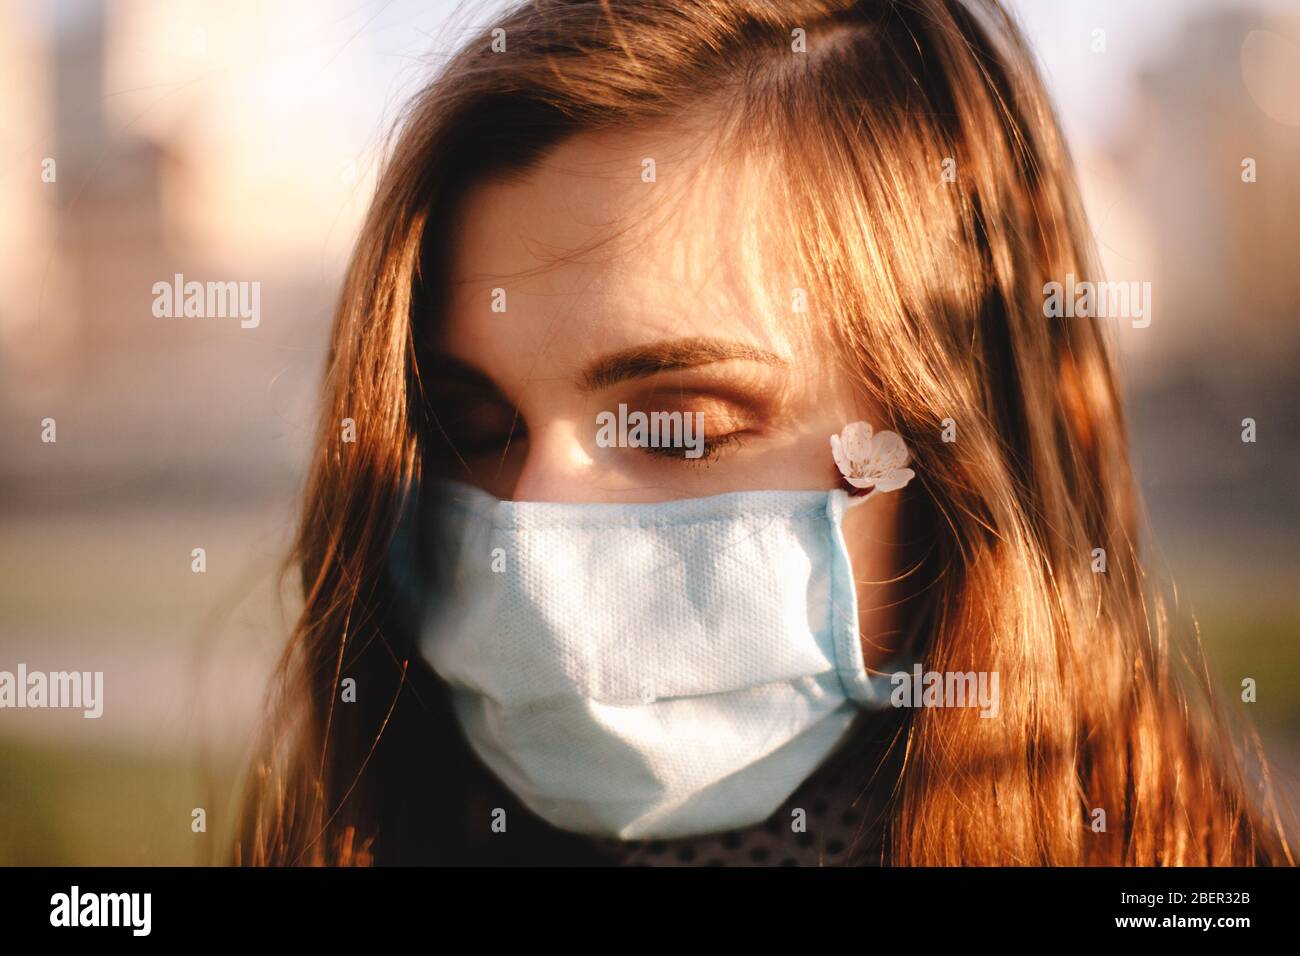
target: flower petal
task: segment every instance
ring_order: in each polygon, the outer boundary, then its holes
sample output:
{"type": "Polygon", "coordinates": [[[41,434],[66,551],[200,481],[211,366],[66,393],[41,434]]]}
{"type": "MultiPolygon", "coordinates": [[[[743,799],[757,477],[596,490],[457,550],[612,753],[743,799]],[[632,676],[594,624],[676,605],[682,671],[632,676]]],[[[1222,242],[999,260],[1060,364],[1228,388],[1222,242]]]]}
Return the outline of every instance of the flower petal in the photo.
{"type": "Polygon", "coordinates": [[[912,469],[902,468],[900,469],[893,469],[879,476],[875,483],[877,491],[888,492],[898,490],[906,486],[911,479],[916,475],[912,469]]]}
{"type": "Polygon", "coordinates": [[[851,467],[844,453],[841,439],[839,435],[833,434],[830,437],[830,442],[833,459],[840,472],[847,477],[851,474],[851,467]]]}
{"type": "Polygon", "coordinates": [[[842,452],[847,459],[853,472],[860,472],[869,459],[872,445],[873,428],[868,423],[861,421],[845,425],[840,434],[842,452]]]}
{"type": "Polygon", "coordinates": [[[871,458],[871,465],[873,469],[883,472],[901,468],[906,465],[909,459],[909,452],[903,439],[895,432],[886,430],[876,434],[872,443],[871,458]]]}

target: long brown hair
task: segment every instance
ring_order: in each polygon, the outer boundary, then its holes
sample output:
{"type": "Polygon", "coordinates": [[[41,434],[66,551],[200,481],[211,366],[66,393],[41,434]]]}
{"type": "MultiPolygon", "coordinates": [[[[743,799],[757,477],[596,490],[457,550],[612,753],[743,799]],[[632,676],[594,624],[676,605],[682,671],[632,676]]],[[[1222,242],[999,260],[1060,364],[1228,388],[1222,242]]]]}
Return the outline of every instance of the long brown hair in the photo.
{"type": "MultiPolygon", "coordinates": [[[[910,511],[931,538],[912,615],[923,627],[925,667],[939,671],[998,671],[1004,692],[1000,718],[981,721],[971,709],[919,709],[900,718],[878,809],[883,861],[901,864],[1244,864],[1292,859],[1264,786],[1225,739],[1196,646],[1175,640],[1138,560],[1139,509],[1129,466],[1123,414],[1099,321],[1043,315],[1046,282],[1097,276],[1065,146],[1019,30],[994,0],[534,0],[512,10],[455,56],[409,108],[351,262],[334,326],[323,412],[295,556],[306,601],[273,689],[265,743],[254,768],[238,858],[245,863],[468,862],[467,827],[485,826],[488,811],[468,795],[481,773],[457,736],[440,684],[416,654],[411,612],[392,570],[434,423],[423,407],[420,374],[431,325],[437,322],[456,202],[466,189],[490,176],[523,169],[567,135],[653,124],[692,106],[713,110],[730,146],[770,157],[781,172],[772,202],[794,240],[815,318],[852,377],[914,449],[918,479],[910,511]],[[356,703],[340,703],[342,679],[356,679],[356,703]],[[1096,548],[1105,550],[1106,572],[1094,571],[1096,548]]],[[[878,767],[859,767],[864,786],[878,767]]]]}

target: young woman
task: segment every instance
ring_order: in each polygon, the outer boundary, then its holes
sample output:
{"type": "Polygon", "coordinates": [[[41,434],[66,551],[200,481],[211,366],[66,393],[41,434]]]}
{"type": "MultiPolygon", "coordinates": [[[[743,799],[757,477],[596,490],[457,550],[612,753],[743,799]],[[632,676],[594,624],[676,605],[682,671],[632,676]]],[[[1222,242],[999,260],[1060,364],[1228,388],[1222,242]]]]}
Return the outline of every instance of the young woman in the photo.
{"type": "Polygon", "coordinates": [[[264,753],[253,778],[239,859],[250,863],[1249,864],[1291,860],[1274,813],[1220,729],[1195,652],[1171,641],[1137,558],[1138,513],[1120,404],[1098,321],[1045,315],[1046,284],[1095,274],[1066,151],[1022,38],[996,3],[949,0],[545,0],[520,6],[458,54],[411,106],[350,267],[334,329],[323,416],[297,551],[306,604],[282,665],[264,753]]]}

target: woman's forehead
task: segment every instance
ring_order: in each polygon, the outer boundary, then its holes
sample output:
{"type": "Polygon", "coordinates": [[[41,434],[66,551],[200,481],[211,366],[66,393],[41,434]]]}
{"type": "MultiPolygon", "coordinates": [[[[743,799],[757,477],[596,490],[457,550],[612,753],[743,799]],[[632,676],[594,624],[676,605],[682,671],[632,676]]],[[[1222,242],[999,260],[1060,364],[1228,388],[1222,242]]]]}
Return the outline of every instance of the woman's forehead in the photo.
{"type": "Polygon", "coordinates": [[[794,332],[808,301],[807,284],[792,266],[795,257],[776,254],[770,240],[761,241],[766,207],[763,172],[702,141],[665,132],[636,134],[623,140],[610,133],[577,136],[560,145],[528,173],[479,185],[463,201],[453,235],[449,308],[441,338],[449,351],[478,353],[499,344],[529,350],[539,359],[558,344],[568,360],[577,342],[594,353],[637,346],[656,339],[706,335],[731,339],[785,354],[796,351],[794,332]]]}

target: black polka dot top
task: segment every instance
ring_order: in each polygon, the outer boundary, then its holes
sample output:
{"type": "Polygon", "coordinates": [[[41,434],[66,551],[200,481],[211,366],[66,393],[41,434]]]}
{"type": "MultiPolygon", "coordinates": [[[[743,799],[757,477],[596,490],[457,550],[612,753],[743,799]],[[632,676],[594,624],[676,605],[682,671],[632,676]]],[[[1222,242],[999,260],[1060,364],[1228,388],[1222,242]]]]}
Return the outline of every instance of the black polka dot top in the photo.
{"type": "Polygon", "coordinates": [[[614,866],[810,866],[879,865],[881,861],[879,811],[868,808],[867,787],[872,768],[856,764],[848,756],[824,765],[763,823],[728,832],[673,839],[626,841],[613,838],[592,839],[593,850],[614,866]]]}

